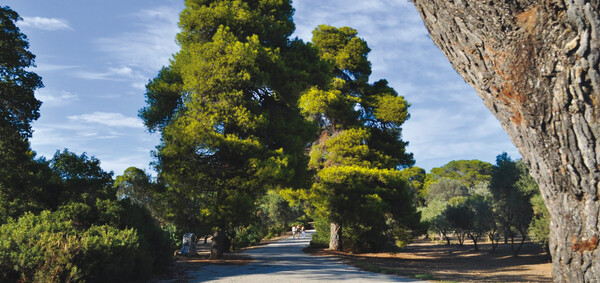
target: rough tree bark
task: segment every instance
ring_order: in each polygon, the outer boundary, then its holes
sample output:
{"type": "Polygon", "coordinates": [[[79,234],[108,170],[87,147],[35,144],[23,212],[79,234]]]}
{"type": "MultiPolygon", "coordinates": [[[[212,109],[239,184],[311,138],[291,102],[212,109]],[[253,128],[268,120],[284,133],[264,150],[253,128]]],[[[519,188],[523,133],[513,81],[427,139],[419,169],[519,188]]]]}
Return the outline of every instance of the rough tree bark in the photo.
{"type": "Polygon", "coordinates": [[[412,0],[421,15],[432,38],[462,77],[473,86],[486,105],[501,123],[519,150],[538,184],[551,215],[550,249],[552,254],[554,280],[558,282],[596,282],[600,277],[600,251],[598,247],[599,228],[600,132],[600,77],[599,73],[600,39],[600,0],[518,0],[488,1],[466,0],[412,0]]]}
{"type": "Polygon", "coordinates": [[[330,238],[329,249],[332,250],[341,250],[342,248],[342,227],[340,223],[332,222],[331,221],[330,228],[330,238]]]}

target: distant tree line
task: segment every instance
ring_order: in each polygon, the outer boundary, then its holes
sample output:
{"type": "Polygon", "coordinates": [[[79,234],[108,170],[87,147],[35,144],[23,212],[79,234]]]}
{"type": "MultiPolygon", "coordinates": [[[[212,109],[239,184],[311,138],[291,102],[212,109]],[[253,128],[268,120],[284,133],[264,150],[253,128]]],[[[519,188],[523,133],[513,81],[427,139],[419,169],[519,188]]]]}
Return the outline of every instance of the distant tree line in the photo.
{"type": "Polygon", "coordinates": [[[491,250],[494,251],[500,242],[510,243],[515,256],[519,253],[521,247],[529,235],[533,235],[535,240],[548,252],[549,214],[543,202],[537,185],[532,178],[521,160],[514,161],[504,152],[497,156],[495,165],[477,160],[469,160],[453,161],[442,167],[434,168],[425,177],[425,183],[419,195],[421,204],[422,220],[429,224],[429,232],[431,236],[439,235],[449,244],[453,238],[462,246],[466,237],[471,239],[477,251],[479,241],[488,238],[491,242],[491,250]],[[518,244],[514,245],[517,237],[518,244]]]}

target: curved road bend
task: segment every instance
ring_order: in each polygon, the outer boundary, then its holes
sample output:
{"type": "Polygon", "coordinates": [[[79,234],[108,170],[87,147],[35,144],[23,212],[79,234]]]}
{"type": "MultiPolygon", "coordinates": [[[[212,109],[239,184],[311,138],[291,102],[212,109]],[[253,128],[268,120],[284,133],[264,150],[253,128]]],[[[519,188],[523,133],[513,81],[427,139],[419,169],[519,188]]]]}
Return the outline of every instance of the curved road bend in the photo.
{"type": "Polygon", "coordinates": [[[307,231],[307,239],[294,239],[288,238],[257,248],[243,252],[253,258],[252,262],[246,265],[208,265],[188,273],[189,282],[240,282],[259,283],[320,281],[321,282],[336,282],[340,281],[349,282],[426,282],[398,276],[373,273],[360,270],[355,267],[344,264],[329,256],[312,256],[304,253],[302,249],[308,245],[313,231],[307,231]]]}

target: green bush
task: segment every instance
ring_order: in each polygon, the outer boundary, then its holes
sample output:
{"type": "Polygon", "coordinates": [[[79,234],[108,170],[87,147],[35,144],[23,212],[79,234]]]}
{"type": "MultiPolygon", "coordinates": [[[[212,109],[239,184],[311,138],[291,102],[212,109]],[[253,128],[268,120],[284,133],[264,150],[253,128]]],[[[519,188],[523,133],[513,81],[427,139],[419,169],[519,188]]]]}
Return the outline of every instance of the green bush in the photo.
{"type": "Polygon", "coordinates": [[[102,225],[104,226],[93,226],[84,232],[81,237],[82,251],[79,257],[75,258],[74,264],[80,266],[87,281],[99,282],[120,281],[127,281],[135,279],[140,274],[149,274],[138,272],[148,270],[148,262],[140,248],[140,239],[134,229],[120,230],[110,226],[102,225]]]}
{"type": "Polygon", "coordinates": [[[313,220],[315,220],[315,226],[316,232],[312,236],[311,243],[310,241],[310,246],[316,248],[325,248],[329,247],[330,235],[330,223],[325,219],[317,217],[313,220]]]}
{"type": "Polygon", "coordinates": [[[139,237],[133,229],[121,230],[108,226],[92,226],[88,229],[78,229],[72,221],[61,217],[59,212],[52,213],[47,210],[38,215],[27,213],[16,221],[12,221],[0,227],[0,281],[5,282],[21,281],[26,282],[57,282],[78,281],[105,282],[109,280],[123,280],[136,279],[133,266],[139,263],[139,237]]]}
{"type": "Polygon", "coordinates": [[[168,243],[170,247],[170,250],[182,248],[181,247],[182,238],[181,235],[185,234],[179,230],[174,224],[167,224],[161,226],[161,230],[167,235],[168,243]]]}
{"type": "Polygon", "coordinates": [[[167,266],[171,249],[166,234],[156,225],[145,210],[128,202],[112,201],[93,207],[79,203],[73,203],[59,208],[56,212],[44,211],[38,215],[27,213],[17,220],[11,220],[0,227],[0,282],[74,282],[85,281],[89,282],[130,281],[144,279],[154,271],[167,266]],[[102,217],[107,223],[100,224],[102,217]]]}
{"type": "MultiPolygon", "coordinates": [[[[138,252],[143,258],[143,262],[137,265],[139,274],[148,274],[165,269],[169,264],[174,247],[169,239],[169,235],[158,225],[148,210],[137,204],[133,203],[128,199],[117,201],[111,201],[113,206],[119,207],[117,208],[108,209],[104,211],[119,211],[118,220],[110,225],[122,229],[132,228],[136,230],[140,238],[139,242],[140,246],[138,252]]],[[[182,240],[179,237],[177,244],[182,240]]]]}
{"type": "Polygon", "coordinates": [[[267,233],[266,229],[262,229],[256,225],[252,225],[240,229],[239,228],[234,239],[235,248],[240,248],[257,245],[266,237],[268,233],[267,233]]]}

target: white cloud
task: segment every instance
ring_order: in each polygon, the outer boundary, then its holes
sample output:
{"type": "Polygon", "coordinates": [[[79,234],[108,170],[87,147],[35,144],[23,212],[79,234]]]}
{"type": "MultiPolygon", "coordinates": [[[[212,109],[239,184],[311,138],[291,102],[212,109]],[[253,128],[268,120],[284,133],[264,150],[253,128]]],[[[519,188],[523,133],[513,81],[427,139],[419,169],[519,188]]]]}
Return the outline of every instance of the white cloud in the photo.
{"type": "Polygon", "coordinates": [[[34,71],[37,72],[56,71],[72,69],[80,67],[78,66],[72,65],[68,65],[48,64],[42,64],[38,63],[37,66],[34,71]]]}
{"type": "Polygon", "coordinates": [[[43,102],[42,107],[53,107],[64,106],[69,104],[74,101],[78,101],[79,100],[78,96],[71,93],[67,91],[62,90],[58,91],[47,88],[42,88],[35,94],[36,98],[43,102]]]}
{"type": "Polygon", "coordinates": [[[111,73],[109,72],[97,72],[91,71],[79,70],[72,73],[77,78],[91,80],[116,80],[115,78],[111,78],[111,73]]]}
{"type": "Polygon", "coordinates": [[[126,66],[118,68],[109,68],[110,73],[114,74],[115,75],[127,76],[131,76],[133,72],[134,71],[130,68],[126,66]]]}
{"type": "Polygon", "coordinates": [[[27,27],[44,30],[50,31],[65,30],[72,30],[72,28],[66,20],[62,19],[53,18],[35,17],[23,17],[23,21],[19,23],[19,27],[27,27]]]}
{"type": "Polygon", "coordinates": [[[92,80],[99,80],[120,81],[124,81],[134,79],[138,79],[143,76],[138,72],[136,72],[131,68],[127,66],[123,66],[121,67],[110,67],[105,71],[97,71],[77,70],[72,73],[75,77],[83,79],[92,80]]]}
{"type": "Polygon", "coordinates": [[[143,10],[131,16],[137,19],[139,27],[134,31],[125,32],[117,36],[100,38],[95,42],[99,50],[107,53],[112,60],[117,64],[129,66],[135,71],[137,70],[146,75],[144,81],[147,81],[147,76],[155,76],[160,68],[168,64],[172,54],[176,52],[179,48],[175,42],[176,34],[180,31],[177,25],[179,18],[179,10],[173,7],[164,6],[143,10]]]}
{"type": "Polygon", "coordinates": [[[122,114],[118,113],[98,112],[93,113],[89,114],[75,115],[66,117],[71,120],[82,121],[90,123],[95,123],[113,127],[143,128],[144,127],[142,122],[139,118],[127,117],[122,114]]]}

